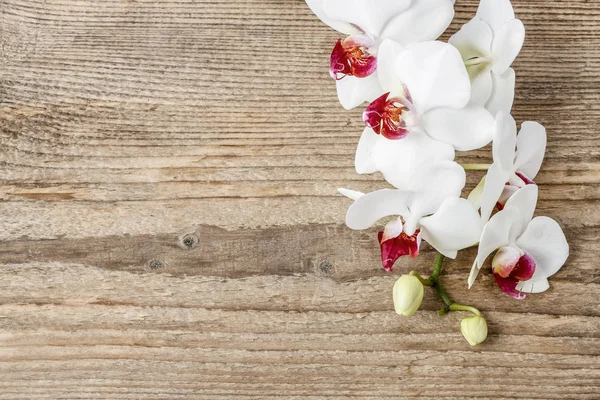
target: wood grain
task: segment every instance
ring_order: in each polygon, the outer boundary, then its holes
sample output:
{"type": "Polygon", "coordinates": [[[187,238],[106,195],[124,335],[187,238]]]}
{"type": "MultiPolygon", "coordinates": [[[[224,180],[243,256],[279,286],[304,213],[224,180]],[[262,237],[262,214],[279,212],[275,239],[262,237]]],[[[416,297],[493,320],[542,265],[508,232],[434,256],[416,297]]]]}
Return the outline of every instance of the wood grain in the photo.
{"type": "MultiPolygon", "coordinates": [[[[303,2],[278,0],[0,0],[0,344],[0,399],[294,399],[477,398],[600,399],[600,208],[600,2],[584,0],[552,1],[514,0],[515,10],[527,27],[527,42],[517,62],[516,120],[538,120],[549,129],[548,153],[538,181],[541,190],[538,214],[553,217],[563,225],[573,252],[566,266],[552,279],[550,291],[519,302],[500,294],[487,270],[472,290],[466,291],[466,277],[474,253],[470,249],[448,264],[442,278],[455,299],[480,306],[489,322],[491,335],[485,344],[471,349],[459,333],[461,312],[438,318],[439,301],[428,291],[421,312],[407,320],[394,314],[389,291],[398,274],[414,269],[428,273],[435,255],[428,247],[416,261],[400,260],[393,275],[382,272],[374,230],[353,233],[342,224],[348,201],[335,194],[340,185],[366,191],[384,186],[380,176],[358,176],[353,169],[353,155],[361,129],[360,109],[345,113],[339,105],[327,69],[328,54],[337,36],[314,17],[303,2]]],[[[453,33],[474,14],[476,0],[457,0],[453,33]]],[[[489,163],[489,149],[458,155],[462,162],[489,163]]],[[[470,188],[482,175],[469,175],[470,188]]]]}

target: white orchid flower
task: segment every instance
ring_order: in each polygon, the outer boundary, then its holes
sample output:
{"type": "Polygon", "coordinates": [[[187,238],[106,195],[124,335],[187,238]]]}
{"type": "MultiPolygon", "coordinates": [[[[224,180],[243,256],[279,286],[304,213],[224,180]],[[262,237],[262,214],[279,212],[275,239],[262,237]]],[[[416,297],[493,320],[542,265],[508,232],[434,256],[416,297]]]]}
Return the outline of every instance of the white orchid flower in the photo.
{"type": "Polygon", "coordinates": [[[549,288],[548,278],[556,273],[564,264],[569,254],[569,247],[564,234],[558,223],[549,217],[537,217],[532,219],[537,202],[538,190],[537,185],[529,185],[520,189],[508,200],[504,209],[493,216],[483,229],[476,258],[468,282],[470,288],[473,284],[480,269],[489,255],[498,249],[492,263],[493,273],[497,283],[504,292],[518,299],[526,298],[526,293],[537,293],[545,291],[549,288]]]}
{"type": "Polygon", "coordinates": [[[478,212],[468,200],[459,198],[465,179],[464,170],[452,161],[431,169],[422,176],[423,180],[422,191],[405,191],[393,189],[385,189],[366,194],[340,188],[340,193],[354,200],[354,204],[349,208],[346,217],[346,224],[350,229],[361,230],[369,228],[382,218],[390,216],[395,217],[378,236],[382,254],[382,262],[384,269],[391,271],[394,262],[403,255],[418,256],[422,238],[446,257],[455,258],[458,250],[474,245],[478,241],[481,230],[478,212]]]}
{"type": "MultiPolygon", "coordinates": [[[[542,165],[546,147],[546,129],[537,122],[524,122],[518,135],[515,121],[511,116],[498,113],[496,120],[496,135],[493,142],[493,162],[486,175],[481,196],[481,216],[484,223],[488,221],[494,208],[501,210],[508,199],[519,189],[530,184],[535,184],[534,180],[542,165]]],[[[482,189],[480,185],[475,191],[482,189]]]]}
{"type": "Polygon", "coordinates": [[[363,118],[367,126],[362,135],[356,152],[355,165],[357,172],[362,174],[380,171],[391,184],[400,189],[412,190],[417,171],[438,161],[454,159],[455,149],[463,151],[479,148],[489,143],[494,135],[495,121],[492,115],[482,106],[470,102],[470,81],[459,52],[450,45],[437,41],[414,44],[405,48],[391,41],[384,41],[380,47],[378,74],[381,85],[387,92],[370,104],[364,113],[363,118]]]}
{"type": "Polygon", "coordinates": [[[525,29],[523,23],[516,18],[510,0],[481,0],[476,16],[451,37],[449,42],[461,52],[471,78],[472,86],[471,100],[478,104],[483,105],[494,115],[500,111],[509,115],[514,100],[515,74],[514,70],[510,67],[522,48],[525,36],[525,29]]]}
{"type": "Polygon", "coordinates": [[[334,29],[349,36],[337,42],[331,54],[330,73],[336,81],[339,100],[344,108],[351,109],[367,101],[371,101],[380,96],[383,92],[378,83],[377,72],[378,46],[385,39],[391,39],[403,45],[436,39],[446,30],[454,16],[453,0],[379,0],[375,6],[371,0],[305,0],[309,7],[322,21],[334,29]]]}

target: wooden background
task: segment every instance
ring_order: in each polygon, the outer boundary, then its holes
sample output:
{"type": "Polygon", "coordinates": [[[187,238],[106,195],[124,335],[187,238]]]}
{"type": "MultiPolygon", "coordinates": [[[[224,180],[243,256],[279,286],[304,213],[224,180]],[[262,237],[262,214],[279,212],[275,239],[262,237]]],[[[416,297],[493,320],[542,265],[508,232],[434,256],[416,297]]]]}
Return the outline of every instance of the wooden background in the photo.
{"type": "MultiPolygon", "coordinates": [[[[538,181],[541,186],[538,214],[551,216],[562,224],[572,249],[568,264],[551,280],[552,290],[520,302],[500,293],[487,270],[472,291],[465,288],[474,251],[466,251],[446,268],[443,278],[455,300],[480,306],[489,322],[491,335],[484,345],[471,349],[459,333],[461,312],[438,318],[439,301],[428,291],[421,313],[407,320],[394,314],[390,290],[397,276],[414,268],[427,274],[435,256],[427,247],[417,261],[401,260],[392,275],[381,270],[375,231],[351,232],[343,223],[348,201],[335,193],[340,186],[366,191],[384,186],[380,176],[358,176],[353,170],[353,156],[362,126],[359,109],[345,113],[337,103],[334,85],[328,75],[328,55],[338,35],[319,22],[303,2],[288,0],[0,0],[0,399],[288,399],[481,398],[600,399],[600,209],[600,4],[597,0],[515,1],[515,10],[527,27],[527,41],[517,64],[516,119],[543,122],[550,136],[546,161],[538,181]]],[[[451,33],[474,14],[476,1],[457,0],[457,15],[451,33]]],[[[490,162],[488,150],[458,155],[461,162],[490,162]]],[[[471,188],[481,175],[469,177],[471,188]]]]}

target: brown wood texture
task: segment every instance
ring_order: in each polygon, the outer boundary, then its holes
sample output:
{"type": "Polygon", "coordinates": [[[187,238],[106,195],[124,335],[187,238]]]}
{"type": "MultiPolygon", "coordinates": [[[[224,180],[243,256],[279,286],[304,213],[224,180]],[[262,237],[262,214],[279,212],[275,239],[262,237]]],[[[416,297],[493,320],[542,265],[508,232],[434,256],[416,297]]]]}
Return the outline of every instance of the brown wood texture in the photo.
{"type": "MultiPolygon", "coordinates": [[[[427,246],[418,260],[400,260],[393,275],[382,272],[374,230],[351,232],[343,223],[348,201],[335,193],[338,186],[368,191],[385,185],[380,176],[359,176],[353,170],[353,156],[362,126],[359,109],[347,113],[340,108],[327,68],[329,52],[338,35],[316,20],[303,2],[288,0],[0,0],[0,399],[300,399],[469,398],[600,399],[600,134],[600,3],[596,0],[514,1],[516,11],[527,27],[526,44],[516,64],[517,88],[514,115],[517,121],[536,120],[548,127],[548,152],[538,182],[541,188],[538,214],[553,217],[563,226],[572,250],[566,266],[551,280],[551,290],[519,302],[500,293],[487,269],[471,291],[465,285],[474,252],[469,249],[447,265],[442,277],[454,299],[481,307],[490,324],[487,343],[472,349],[460,335],[461,312],[438,318],[439,301],[428,291],[421,311],[409,320],[394,314],[390,290],[397,276],[412,269],[429,272],[435,255],[427,246]]],[[[457,0],[453,32],[474,14],[476,1],[457,0]]],[[[490,161],[490,148],[458,156],[461,162],[482,163],[490,161]]],[[[469,176],[469,188],[482,176],[475,173],[469,176]]]]}

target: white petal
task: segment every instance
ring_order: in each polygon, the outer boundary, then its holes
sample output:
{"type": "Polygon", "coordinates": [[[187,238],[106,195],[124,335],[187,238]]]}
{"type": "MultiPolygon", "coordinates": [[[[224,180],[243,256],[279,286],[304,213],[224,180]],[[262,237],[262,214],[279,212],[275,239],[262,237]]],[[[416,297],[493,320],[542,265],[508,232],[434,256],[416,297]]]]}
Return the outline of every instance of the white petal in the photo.
{"type": "Polygon", "coordinates": [[[486,57],[491,55],[491,50],[493,38],[491,27],[477,16],[467,23],[455,34],[450,38],[448,42],[457,48],[460,52],[464,60],[466,60],[477,57],[486,57]]]}
{"type": "Polygon", "coordinates": [[[515,120],[509,114],[498,113],[496,116],[496,126],[492,152],[494,162],[500,164],[503,170],[513,173],[514,167],[517,138],[517,129],[515,120]]]}
{"type": "Polygon", "coordinates": [[[495,129],[495,119],[486,109],[481,106],[474,103],[469,103],[466,107],[458,109],[445,107],[436,108],[423,115],[421,121],[421,125],[426,132],[433,138],[453,145],[456,150],[463,151],[467,151],[477,149],[486,145],[492,140],[495,129]]]}
{"type": "Polygon", "coordinates": [[[503,75],[491,74],[493,83],[492,92],[489,99],[486,104],[486,107],[491,114],[496,115],[499,111],[506,115],[510,114],[514,99],[515,85],[515,71],[510,67],[503,75]]]}
{"type": "Polygon", "coordinates": [[[493,89],[493,80],[491,72],[485,71],[476,75],[471,78],[471,82],[472,86],[471,91],[471,101],[480,105],[484,106],[489,99],[492,93],[493,89]]]}
{"type": "Polygon", "coordinates": [[[326,13],[324,9],[324,4],[326,0],[306,0],[307,5],[320,20],[332,28],[342,33],[351,36],[361,32],[348,22],[337,21],[329,17],[326,13]]]}
{"type": "Polygon", "coordinates": [[[514,11],[510,0],[481,0],[476,15],[488,24],[495,33],[503,24],[515,18],[514,11]]]}
{"type": "MultiPolygon", "coordinates": [[[[434,41],[410,45],[398,59],[396,66],[396,79],[406,84],[419,114],[422,114],[435,107],[449,107],[460,108],[465,106],[470,98],[470,80],[460,54],[457,49],[446,43],[434,41]]],[[[383,86],[386,82],[381,82],[383,86]]]]}
{"type": "Polygon", "coordinates": [[[547,278],[553,275],[563,266],[569,255],[569,246],[560,225],[555,221],[548,217],[536,217],[530,222],[525,231],[517,240],[517,245],[533,257],[536,263],[536,270],[531,280],[543,278],[547,278]]]}
{"type": "Polygon", "coordinates": [[[476,259],[478,268],[480,269],[488,256],[494,251],[502,247],[510,244],[509,235],[512,228],[515,223],[518,222],[520,216],[518,210],[513,208],[507,208],[494,215],[484,227],[480,240],[477,257],[476,259]]]}
{"type": "Polygon", "coordinates": [[[423,239],[425,240],[436,249],[455,250],[460,250],[471,246],[475,244],[479,241],[481,230],[479,215],[474,207],[468,200],[460,198],[450,198],[445,201],[437,212],[431,216],[421,219],[420,223],[422,228],[421,234],[423,239]]]}
{"type": "Polygon", "coordinates": [[[406,49],[406,47],[390,39],[386,39],[379,45],[377,53],[377,72],[380,86],[387,92],[399,92],[403,90],[402,82],[398,79],[396,69],[401,57],[406,49]]]}
{"type": "Polygon", "coordinates": [[[515,169],[523,173],[531,179],[535,178],[542,164],[545,152],[547,139],[546,130],[543,126],[536,122],[532,122],[528,121],[523,123],[517,139],[517,153],[515,163],[515,169]]]}
{"type": "Polygon", "coordinates": [[[379,80],[376,72],[365,78],[359,78],[352,76],[348,76],[336,81],[336,83],[338,98],[342,106],[347,110],[355,108],[365,102],[371,102],[380,96],[384,93],[379,84],[379,80]]]}
{"type": "Polygon", "coordinates": [[[505,209],[512,208],[516,208],[519,212],[519,218],[514,225],[510,233],[510,239],[512,243],[519,237],[520,237],[532,219],[537,203],[538,193],[538,189],[537,185],[528,185],[520,189],[509,198],[505,205],[505,209]]]}
{"type": "Polygon", "coordinates": [[[531,279],[527,281],[522,281],[517,284],[516,290],[521,292],[528,293],[540,293],[546,291],[549,287],[549,281],[545,278],[541,278],[539,279],[531,279]]]}
{"type": "Polygon", "coordinates": [[[326,0],[324,7],[326,14],[331,18],[336,20],[348,22],[356,25],[373,36],[379,36],[386,23],[393,17],[399,14],[408,8],[411,4],[411,0],[378,0],[377,5],[373,5],[372,0],[326,0]]]}
{"type": "Polygon", "coordinates": [[[454,16],[454,10],[452,2],[448,0],[420,0],[412,2],[409,8],[391,20],[386,26],[381,35],[384,38],[390,38],[404,45],[437,39],[449,26],[454,16]]]}
{"type": "Polygon", "coordinates": [[[384,189],[375,192],[369,193],[356,200],[354,204],[349,207],[346,217],[346,223],[348,227],[354,230],[360,230],[369,228],[373,225],[380,219],[387,216],[395,216],[399,215],[405,217],[409,215],[408,207],[407,206],[412,198],[412,193],[389,189],[384,189]]]}
{"type": "Polygon", "coordinates": [[[416,229],[420,219],[424,217],[433,214],[437,212],[447,199],[460,196],[462,189],[465,185],[466,177],[465,171],[459,164],[449,161],[442,161],[418,172],[417,181],[421,183],[418,185],[413,199],[409,206],[411,215],[409,220],[406,220],[405,232],[410,235],[416,229]]]}
{"type": "Polygon", "coordinates": [[[519,53],[523,45],[525,37],[525,29],[523,23],[519,20],[514,19],[501,26],[499,30],[495,34],[492,46],[492,51],[495,60],[492,70],[495,74],[503,74],[511,65],[519,53]]]}
{"type": "MultiPolygon", "coordinates": [[[[381,171],[388,182],[397,188],[405,190],[415,190],[422,185],[423,181],[419,177],[427,167],[444,160],[454,160],[455,153],[452,146],[432,139],[421,131],[417,130],[409,133],[405,138],[398,140],[389,140],[380,136],[371,153],[378,171],[381,171]]],[[[368,147],[365,145],[360,148],[361,152],[368,147]]]]}
{"type": "Polygon", "coordinates": [[[356,200],[361,197],[364,196],[364,193],[348,189],[342,188],[338,188],[338,193],[352,200],[356,200]]]}
{"type": "Polygon", "coordinates": [[[494,163],[488,170],[486,177],[481,202],[481,219],[482,223],[486,223],[489,219],[502,193],[510,175],[510,172],[503,170],[499,163],[494,163]]]}
{"type": "Polygon", "coordinates": [[[378,171],[373,152],[378,141],[384,138],[378,135],[370,128],[366,127],[363,131],[356,150],[355,159],[355,168],[357,173],[362,174],[369,174],[378,171]]]}
{"type": "Polygon", "coordinates": [[[484,188],[486,180],[487,175],[484,175],[478,184],[469,194],[467,199],[471,202],[478,211],[481,207],[482,202],[483,198],[484,188]]]}

